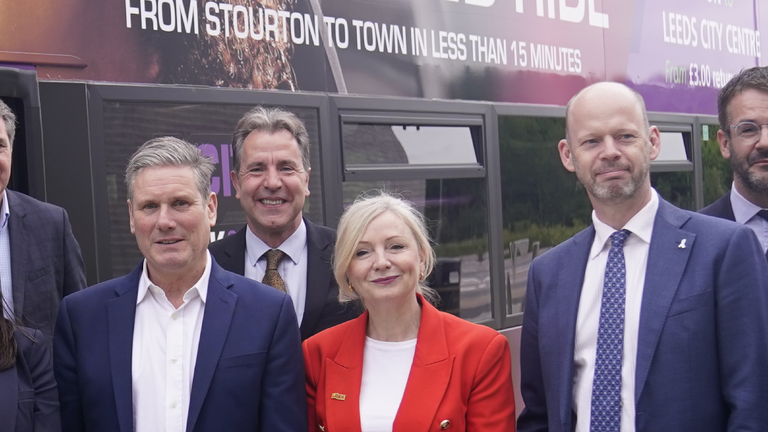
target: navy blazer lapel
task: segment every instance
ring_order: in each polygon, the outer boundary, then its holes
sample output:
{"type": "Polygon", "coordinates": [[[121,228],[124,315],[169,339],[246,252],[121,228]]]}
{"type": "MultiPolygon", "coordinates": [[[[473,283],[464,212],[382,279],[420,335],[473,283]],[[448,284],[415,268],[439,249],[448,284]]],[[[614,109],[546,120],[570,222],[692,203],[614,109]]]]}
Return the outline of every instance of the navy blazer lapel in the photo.
{"type": "Polygon", "coordinates": [[[141,264],[130,273],[115,290],[117,297],[107,302],[109,340],[109,356],[118,417],[118,423],[122,432],[133,432],[132,372],[132,347],[139,279],[142,273],[143,265],[141,264]]]}
{"type": "Polygon", "coordinates": [[[332,275],[330,269],[331,249],[329,240],[310,222],[305,219],[305,225],[307,229],[307,275],[305,308],[300,328],[302,341],[311,336],[317,322],[323,311],[331,284],[332,275]]]}
{"type": "Polygon", "coordinates": [[[220,262],[218,262],[219,265],[239,275],[244,275],[245,261],[246,237],[246,230],[249,229],[247,224],[230,238],[233,238],[224,251],[224,256],[219,255],[220,262]]]}
{"type": "MultiPolygon", "coordinates": [[[[27,264],[31,264],[27,256],[30,240],[27,235],[28,230],[25,224],[26,213],[26,209],[22,202],[15,198],[12,191],[6,189],[4,198],[8,200],[10,214],[9,219],[9,238],[11,258],[11,270],[12,274],[14,309],[17,314],[24,312],[24,296],[26,284],[27,264]]],[[[19,314],[16,318],[23,319],[19,314]]]]}
{"type": "Polygon", "coordinates": [[[187,431],[192,431],[197,420],[226,341],[238,296],[229,290],[233,283],[226,273],[216,262],[212,261],[207,297],[200,337],[197,357],[190,397],[190,404],[188,414],[187,431]]]}
{"type": "Polygon", "coordinates": [[[0,426],[0,430],[15,431],[18,408],[18,394],[17,390],[18,386],[17,367],[15,366],[0,372],[0,389],[3,389],[0,399],[0,419],[3,419],[4,426],[0,426]]]}
{"type": "Polygon", "coordinates": [[[638,347],[635,384],[635,400],[637,401],[643,389],[660,335],[692,250],[696,235],[679,228],[691,217],[689,215],[660,198],[658,211],[655,219],[649,252],[642,301],[638,339],[638,347]]]}
{"type": "Polygon", "coordinates": [[[731,201],[732,189],[710,205],[700,210],[699,212],[706,215],[722,218],[733,221],[736,221],[731,201]]]}
{"type": "Polygon", "coordinates": [[[544,335],[540,333],[538,337],[556,337],[560,341],[556,344],[559,349],[558,354],[550,363],[558,369],[560,387],[558,392],[560,399],[560,417],[563,424],[570,424],[572,420],[572,402],[574,367],[575,332],[581,292],[583,287],[586,268],[595,234],[594,226],[590,226],[576,235],[571,239],[567,249],[559,255],[564,259],[559,263],[557,287],[558,293],[548,295],[549,299],[557,301],[558,308],[556,329],[574,329],[570,331],[561,331],[554,335],[548,334],[544,335]]]}

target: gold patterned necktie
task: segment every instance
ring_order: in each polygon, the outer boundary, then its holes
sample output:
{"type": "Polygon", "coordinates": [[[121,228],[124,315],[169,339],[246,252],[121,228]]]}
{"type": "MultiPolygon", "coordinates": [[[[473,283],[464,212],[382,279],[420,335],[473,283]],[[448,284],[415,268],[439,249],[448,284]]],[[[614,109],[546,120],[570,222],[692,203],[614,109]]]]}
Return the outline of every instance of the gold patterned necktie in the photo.
{"type": "Polygon", "coordinates": [[[278,271],[278,267],[281,261],[285,256],[284,252],[278,249],[270,249],[265,254],[267,261],[267,269],[261,283],[269,285],[283,292],[286,292],[285,283],[278,271]]]}

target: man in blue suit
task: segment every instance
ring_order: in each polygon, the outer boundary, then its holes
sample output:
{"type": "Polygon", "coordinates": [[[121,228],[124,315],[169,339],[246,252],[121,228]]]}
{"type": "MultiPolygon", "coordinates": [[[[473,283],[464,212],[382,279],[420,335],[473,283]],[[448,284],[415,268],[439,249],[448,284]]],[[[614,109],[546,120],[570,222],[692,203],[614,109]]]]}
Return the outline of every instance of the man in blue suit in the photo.
{"type": "Polygon", "coordinates": [[[132,273],[69,296],[61,304],[54,343],[54,370],[59,389],[63,431],[169,431],[306,431],[307,427],[303,368],[299,331],[290,297],[272,288],[221,269],[207,252],[210,229],[216,222],[217,199],[209,188],[214,165],[191,144],[166,136],[148,141],[131,157],[126,170],[130,227],[145,258],[132,273]]]}
{"type": "Polygon", "coordinates": [[[718,116],[720,127],[717,136],[721,153],[724,158],[730,160],[734,176],[731,190],[709,206],[701,210],[701,213],[734,221],[745,225],[754,231],[762,247],[762,251],[768,259],[768,138],[763,127],[768,121],[768,67],[755,67],[742,71],[731,79],[719,92],[718,101],[718,116]]]}
{"type": "Polygon", "coordinates": [[[660,140],[658,129],[649,125],[641,96],[621,83],[601,83],[585,88],[569,102],[566,114],[566,139],[558,143],[562,164],[579,177],[594,208],[592,226],[534,260],[529,271],[526,306],[521,337],[521,389],[526,407],[518,420],[518,431],[763,431],[768,423],[768,269],[753,233],[745,226],[681,210],[661,199],[649,184],[650,161],[659,154],[660,140]]]}
{"type": "Polygon", "coordinates": [[[64,209],[38,200],[7,188],[11,172],[11,165],[16,125],[16,116],[7,104],[0,101],[0,287],[4,315],[24,326],[41,330],[49,347],[52,341],[55,320],[61,298],[86,287],[85,270],[80,248],[72,232],[67,213],[64,209]]]}

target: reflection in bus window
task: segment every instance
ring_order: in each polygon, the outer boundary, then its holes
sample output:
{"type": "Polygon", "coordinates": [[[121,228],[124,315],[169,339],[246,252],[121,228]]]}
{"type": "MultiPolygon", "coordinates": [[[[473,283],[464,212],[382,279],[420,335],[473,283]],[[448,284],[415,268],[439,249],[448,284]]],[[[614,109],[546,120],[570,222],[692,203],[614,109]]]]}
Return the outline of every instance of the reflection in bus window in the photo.
{"type": "Polygon", "coordinates": [[[717,139],[718,125],[704,125],[703,127],[708,129],[707,134],[708,140],[702,139],[702,165],[704,185],[704,206],[710,205],[731,189],[733,178],[730,161],[722,157],[717,139]]]}
{"type": "Polygon", "coordinates": [[[467,126],[420,126],[384,125],[344,123],[342,129],[345,166],[356,165],[466,165],[475,166],[479,165],[471,129],[467,126]]]}
{"type": "Polygon", "coordinates": [[[440,294],[441,302],[440,309],[474,322],[486,321],[492,318],[488,252],[487,207],[484,178],[471,179],[447,179],[357,182],[345,182],[343,188],[345,207],[349,206],[361,192],[373,192],[382,189],[400,194],[406,199],[412,202],[425,217],[435,243],[434,248],[438,259],[436,269],[426,282],[440,294]]]}
{"type": "Polygon", "coordinates": [[[660,196],[677,207],[688,210],[695,210],[695,206],[693,194],[693,171],[676,171],[674,172],[651,172],[650,177],[652,187],[656,189],[660,196]]]}
{"type": "Polygon", "coordinates": [[[505,283],[507,298],[506,310],[509,315],[523,312],[528,269],[532,259],[569,238],[591,224],[591,206],[584,189],[574,174],[563,168],[556,145],[564,135],[565,123],[564,118],[546,118],[514,116],[499,116],[500,163],[502,198],[502,214],[505,256],[505,283]]]}
{"type": "Polygon", "coordinates": [[[689,133],[673,132],[660,132],[660,136],[661,144],[659,153],[656,159],[651,163],[670,162],[689,162],[690,160],[686,146],[685,139],[691,135],[689,133]]]}

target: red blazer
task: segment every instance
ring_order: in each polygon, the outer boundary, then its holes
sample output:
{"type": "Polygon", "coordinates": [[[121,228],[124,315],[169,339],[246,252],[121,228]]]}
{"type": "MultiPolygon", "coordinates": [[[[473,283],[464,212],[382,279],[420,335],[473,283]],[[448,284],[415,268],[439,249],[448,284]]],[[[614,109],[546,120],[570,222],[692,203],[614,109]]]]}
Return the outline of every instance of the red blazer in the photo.
{"type": "MultiPolygon", "coordinates": [[[[515,431],[515,412],[510,353],[507,338],[492,329],[471,323],[436,309],[418,295],[422,308],[422,313],[414,358],[401,404],[394,422],[393,432],[461,431],[478,432],[515,431]]],[[[365,337],[368,315],[366,311],[360,317],[324,331],[306,340],[303,345],[306,374],[310,432],[352,432],[361,430],[359,407],[365,337]]]]}

